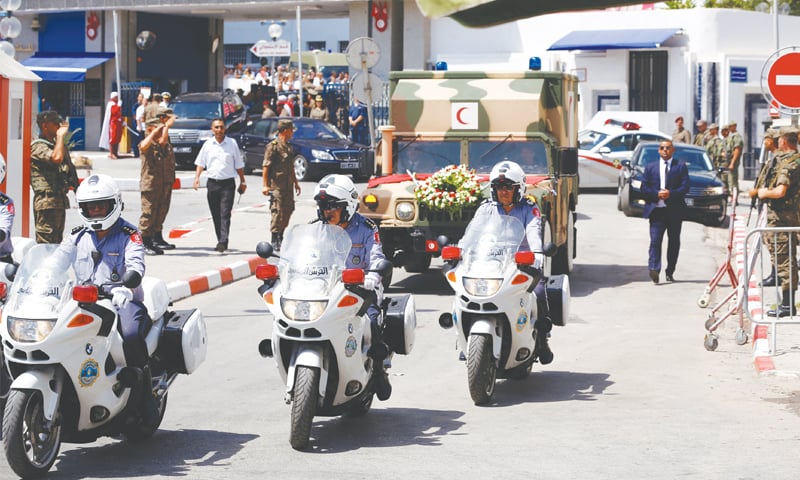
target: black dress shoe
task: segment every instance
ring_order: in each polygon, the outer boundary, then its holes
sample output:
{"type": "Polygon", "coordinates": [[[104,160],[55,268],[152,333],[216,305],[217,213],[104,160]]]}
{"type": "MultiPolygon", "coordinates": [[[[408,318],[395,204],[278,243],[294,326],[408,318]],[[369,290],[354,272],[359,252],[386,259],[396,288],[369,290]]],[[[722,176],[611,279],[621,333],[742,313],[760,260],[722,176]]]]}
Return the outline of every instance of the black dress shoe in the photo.
{"type": "Polygon", "coordinates": [[[657,270],[650,270],[649,273],[650,279],[654,282],[652,283],[658,284],[659,282],[659,271],[657,270]]]}
{"type": "Polygon", "coordinates": [[[216,245],[215,250],[220,253],[221,253],[225,252],[226,248],[225,244],[220,242],[216,245]]]}
{"type": "Polygon", "coordinates": [[[172,250],[176,248],[176,245],[174,244],[169,243],[165,241],[157,239],[153,241],[153,244],[163,250],[172,250]]]}
{"type": "Polygon", "coordinates": [[[774,317],[781,317],[792,316],[796,315],[796,307],[794,306],[779,305],[777,309],[772,309],[767,311],[767,316],[774,317]]]}
{"type": "Polygon", "coordinates": [[[148,239],[143,242],[145,248],[145,252],[150,255],[160,255],[164,254],[164,250],[155,245],[152,241],[148,239]]]}
{"type": "Polygon", "coordinates": [[[671,283],[675,281],[673,275],[670,273],[666,273],[666,281],[671,283]]]}
{"type": "Polygon", "coordinates": [[[761,285],[763,287],[772,287],[776,286],[776,275],[773,273],[767,277],[762,280],[761,285]]]}

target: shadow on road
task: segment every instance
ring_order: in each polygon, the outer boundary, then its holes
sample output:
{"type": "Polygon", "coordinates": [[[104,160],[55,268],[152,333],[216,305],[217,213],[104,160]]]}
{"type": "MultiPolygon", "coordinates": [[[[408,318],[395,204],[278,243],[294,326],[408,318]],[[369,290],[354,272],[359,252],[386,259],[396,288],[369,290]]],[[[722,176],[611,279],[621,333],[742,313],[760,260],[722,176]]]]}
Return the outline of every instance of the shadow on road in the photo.
{"type": "Polygon", "coordinates": [[[421,293],[437,295],[453,296],[453,292],[440,268],[435,266],[426,272],[418,274],[412,274],[401,280],[394,281],[385,292],[386,294],[409,293],[421,293]]]}
{"type": "Polygon", "coordinates": [[[368,414],[362,417],[337,417],[328,421],[320,422],[316,417],[311,434],[311,453],[338,453],[366,448],[374,448],[409,445],[440,446],[442,437],[453,434],[465,423],[457,419],[463,416],[464,412],[452,410],[435,410],[411,408],[372,409],[368,414]]]}
{"type": "Polygon", "coordinates": [[[57,479],[77,479],[89,476],[101,478],[128,478],[158,476],[189,476],[190,469],[196,466],[229,465],[230,459],[240,451],[246,443],[259,437],[255,435],[203,430],[187,430],[171,431],[159,430],[153,438],[141,443],[133,443],[122,441],[102,446],[87,446],[68,451],[61,454],[55,465],[58,470],[48,474],[48,478],[57,479]],[[164,463],[167,458],[173,465],[164,463]],[[165,449],[169,449],[169,455],[164,454],[165,449]]]}
{"type": "MultiPolygon", "coordinates": [[[[588,265],[576,264],[570,276],[571,297],[586,297],[599,290],[623,286],[632,283],[644,282],[650,286],[651,281],[648,275],[647,265],[588,265]]],[[[676,272],[676,279],[675,284],[688,283],[700,285],[708,284],[708,280],[685,280],[680,278],[679,272],[676,272]]],[[[663,270],[661,276],[661,281],[657,286],[667,286],[672,284],[666,282],[663,270]]]]}
{"type": "Polygon", "coordinates": [[[609,374],[603,373],[589,373],[561,371],[534,372],[523,380],[501,380],[495,385],[492,407],[501,407],[527,403],[578,401],[594,401],[598,395],[602,395],[606,389],[615,383],[609,380],[609,374]]]}

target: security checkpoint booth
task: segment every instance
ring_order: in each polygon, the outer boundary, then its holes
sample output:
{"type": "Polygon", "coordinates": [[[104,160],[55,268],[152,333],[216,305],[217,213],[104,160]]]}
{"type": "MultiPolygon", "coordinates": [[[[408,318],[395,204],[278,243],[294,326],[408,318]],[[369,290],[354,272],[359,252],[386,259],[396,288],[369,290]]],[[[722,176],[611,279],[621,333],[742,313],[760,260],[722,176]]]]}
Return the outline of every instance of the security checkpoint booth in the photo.
{"type": "Polygon", "coordinates": [[[0,152],[6,160],[7,174],[1,189],[14,200],[16,212],[12,236],[32,238],[35,230],[33,221],[30,158],[30,146],[33,136],[37,134],[34,112],[32,105],[36,96],[37,82],[42,80],[27,68],[2,52],[0,52],[0,117],[0,152]]]}

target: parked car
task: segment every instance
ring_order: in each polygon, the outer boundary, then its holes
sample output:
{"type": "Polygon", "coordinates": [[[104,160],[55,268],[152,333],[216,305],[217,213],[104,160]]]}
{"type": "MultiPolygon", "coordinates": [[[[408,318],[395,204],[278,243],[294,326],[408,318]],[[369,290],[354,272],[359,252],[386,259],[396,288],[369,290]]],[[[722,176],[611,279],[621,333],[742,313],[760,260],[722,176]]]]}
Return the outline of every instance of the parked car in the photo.
{"type": "MultiPolygon", "coordinates": [[[[719,171],[715,169],[704,148],[686,144],[676,143],[673,158],[684,162],[688,167],[690,187],[685,199],[688,209],[687,219],[712,226],[721,226],[726,222],[729,193],[720,178],[719,171]]],[[[645,166],[650,163],[659,161],[659,144],[654,142],[639,144],[634,151],[631,160],[623,160],[618,178],[618,208],[627,216],[641,216],[645,202],[641,193],[642,178],[645,166]]]]}
{"type": "Polygon", "coordinates": [[[611,188],[616,187],[622,160],[631,160],[632,152],[640,142],[655,142],[665,139],[671,139],[671,136],[655,131],[643,131],[636,122],[608,119],[601,128],[581,130],[578,135],[579,161],[579,188],[611,188]]]}
{"type": "Polygon", "coordinates": [[[211,126],[212,119],[221,118],[225,121],[227,135],[233,135],[245,128],[247,122],[246,109],[239,96],[233,91],[227,90],[223,92],[189,93],[178,96],[170,105],[177,120],[169,131],[170,142],[172,143],[177,165],[181,167],[192,167],[195,159],[205,140],[212,137],[211,126]]]}
{"type": "MultiPolygon", "coordinates": [[[[356,181],[364,181],[372,175],[373,157],[368,147],[353,142],[334,126],[322,120],[295,117],[290,119],[294,122],[295,130],[290,142],[297,154],[294,160],[295,173],[299,181],[313,181],[328,173],[351,174],[356,181]]],[[[261,169],[267,144],[276,137],[278,120],[285,117],[271,117],[253,121],[240,134],[235,136],[245,159],[245,171],[261,169]]]]}

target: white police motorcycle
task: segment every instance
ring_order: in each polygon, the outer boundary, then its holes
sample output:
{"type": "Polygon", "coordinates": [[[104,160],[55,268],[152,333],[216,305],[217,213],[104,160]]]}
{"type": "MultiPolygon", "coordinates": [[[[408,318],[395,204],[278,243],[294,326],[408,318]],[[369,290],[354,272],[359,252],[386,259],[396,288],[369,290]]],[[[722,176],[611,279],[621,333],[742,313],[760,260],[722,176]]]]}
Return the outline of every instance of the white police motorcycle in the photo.
{"type": "Polygon", "coordinates": [[[157,430],[166,408],[168,389],[179,373],[192,373],[205,360],[207,343],[206,328],[201,312],[197,310],[167,311],[170,300],[165,282],[149,277],[141,278],[137,272],[126,272],[121,283],[102,285],[77,284],[76,278],[89,278],[79,273],[92,268],[92,259],[75,262],[75,246],[39,244],[28,252],[15,275],[2,315],[1,337],[8,370],[13,380],[4,413],[3,444],[8,463],[17,474],[24,478],[41,476],[48,471],[56,459],[61,442],[87,443],[103,436],[121,434],[133,441],[148,438],[157,430]],[[158,422],[143,423],[140,410],[143,391],[141,370],[126,366],[122,337],[118,330],[118,313],[111,300],[110,288],[122,284],[130,288],[136,287],[140,282],[144,290],[144,303],[153,324],[146,338],[153,383],[152,387],[159,409],[158,422]]]}
{"type": "MultiPolygon", "coordinates": [[[[445,277],[455,292],[452,312],[442,314],[439,319],[440,326],[447,329],[456,326],[458,348],[466,354],[468,384],[471,397],[476,405],[486,404],[491,400],[497,378],[523,379],[528,376],[537,357],[535,349],[535,334],[547,334],[533,329],[537,316],[537,302],[533,290],[541,278],[542,272],[534,266],[535,253],[517,251],[526,233],[519,219],[506,215],[486,214],[475,217],[469,224],[458,246],[447,246],[442,249],[442,258],[446,261],[445,277]]],[[[557,275],[548,279],[547,291],[552,323],[563,326],[568,315],[569,299],[569,284],[567,275],[557,275]]]]}
{"type": "MultiPolygon", "coordinates": [[[[340,227],[319,222],[294,226],[286,233],[278,265],[269,264],[257,266],[256,276],[264,282],[258,290],[274,318],[271,339],[265,339],[259,345],[259,351],[263,357],[274,357],[280,374],[286,386],[286,402],[291,405],[291,423],[290,444],[295,450],[307,447],[314,416],[363,415],[370,409],[374,395],[373,359],[367,354],[371,344],[370,320],[366,315],[367,307],[375,301],[376,293],[362,287],[365,274],[362,269],[345,269],[345,261],[351,248],[351,241],[347,233],[340,227]]],[[[412,295],[403,295],[381,301],[381,312],[384,317],[383,339],[392,352],[405,355],[413,349],[416,322],[415,304],[412,295]]],[[[257,252],[263,259],[273,256],[273,247],[267,242],[259,242],[257,252]]],[[[389,261],[380,269],[391,268],[389,261]]]]}

